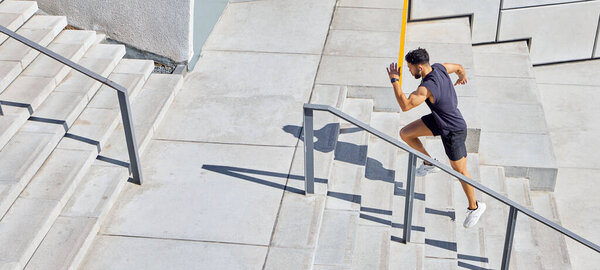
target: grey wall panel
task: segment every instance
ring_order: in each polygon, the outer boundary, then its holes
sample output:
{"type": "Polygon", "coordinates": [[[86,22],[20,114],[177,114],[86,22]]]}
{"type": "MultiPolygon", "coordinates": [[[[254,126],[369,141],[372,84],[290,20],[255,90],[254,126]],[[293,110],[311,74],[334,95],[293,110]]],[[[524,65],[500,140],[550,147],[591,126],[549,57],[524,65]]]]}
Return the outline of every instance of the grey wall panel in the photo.
{"type": "Polygon", "coordinates": [[[532,63],[536,64],[590,58],[592,54],[600,12],[600,1],[569,4],[519,9],[502,11],[499,40],[508,40],[532,37],[530,54],[532,63]]]}
{"type": "Polygon", "coordinates": [[[500,0],[482,0],[478,1],[462,0],[446,1],[448,0],[420,0],[422,1],[413,0],[411,3],[411,12],[410,16],[411,20],[419,19],[423,19],[461,15],[473,14],[473,20],[472,39],[473,43],[490,42],[495,40],[500,4],[500,0]]]}

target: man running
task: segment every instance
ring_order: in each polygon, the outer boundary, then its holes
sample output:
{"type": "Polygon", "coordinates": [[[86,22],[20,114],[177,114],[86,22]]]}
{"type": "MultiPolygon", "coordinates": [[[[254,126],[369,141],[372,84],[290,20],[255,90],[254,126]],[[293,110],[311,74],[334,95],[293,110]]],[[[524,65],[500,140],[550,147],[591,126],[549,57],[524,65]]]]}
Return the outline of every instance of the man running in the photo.
{"type": "MultiPolygon", "coordinates": [[[[425,102],[432,112],[416,120],[401,129],[400,136],[408,145],[430,157],[419,138],[423,136],[440,136],[451,165],[454,170],[470,178],[470,174],[467,170],[467,154],[465,142],[467,133],[467,126],[457,106],[458,102],[454,86],[467,84],[466,72],[460,64],[445,63],[429,65],[429,55],[425,49],[419,48],[409,52],[405,57],[407,64],[412,75],[417,79],[423,78],[418,88],[407,98],[400,88],[399,79],[401,70],[396,63],[392,63],[389,68],[386,68],[393,87],[396,98],[403,112],[407,111],[425,102]],[[458,80],[453,84],[449,76],[452,72],[458,74],[458,80]]],[[[473,187],[461,181],[462,187],[468,199],[469,205],[467,209],[467,216],[463,224],[466,229],[476,224],[486,208],[485,203],[476,201],[473,187]]],[[[438,172],[440,169],[424,161],[422,165],[416,171],[416,176],[424,176],[430,173],[438,172]]]]}

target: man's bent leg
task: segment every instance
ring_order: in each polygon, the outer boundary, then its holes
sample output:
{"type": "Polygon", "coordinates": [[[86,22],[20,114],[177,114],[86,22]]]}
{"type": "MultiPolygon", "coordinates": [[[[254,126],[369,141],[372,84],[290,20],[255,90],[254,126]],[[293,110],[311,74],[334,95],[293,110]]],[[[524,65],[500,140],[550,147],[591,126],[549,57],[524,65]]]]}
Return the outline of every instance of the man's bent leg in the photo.
{"type": "MultiPolygon", "coordinates": [[[[472,178],[467,170],[467,157],[464,157],[456,161],[454,161],[450,160],[450,163],[453,169],[458,172],[469,178],[472,178]]],[[[462,181],[460,181],[460,182],[469,202],[469,209],[476,209],[477,207],[476,199],[475,197],[474,188],[466,183],[462,181]]]]}
{"type": "Polygon", "coordinates": [[[421,119],[417,119],[409,124],[402,128],[400,132],[400,136],[409,146],[426,155],[430,156],[424,147],[422,143],[419,138],[423,136],[433,136],[432,132],[424,123],[421,119]]]}

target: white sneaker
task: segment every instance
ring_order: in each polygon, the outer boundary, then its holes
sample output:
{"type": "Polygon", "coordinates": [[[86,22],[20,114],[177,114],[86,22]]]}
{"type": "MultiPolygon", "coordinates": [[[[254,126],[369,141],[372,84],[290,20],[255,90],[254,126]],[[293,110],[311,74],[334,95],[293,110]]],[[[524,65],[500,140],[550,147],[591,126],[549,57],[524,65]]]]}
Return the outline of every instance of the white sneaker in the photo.
{"type": "Polygon", "coordinates": [[[474,210],[472,210],[468,209],[466,213],[467,216],[465,220],[463,225],[465,228],[469,228],[475,225],[478,221],[486,209],[486,204],[482,202],[477,201],[478,208],[474,210]]]}
{"type": "Polygon", "coordinates": [[[422,177],[430,173],[435,173],[440,171],[441,170],[437,167],[430,165],[426,165],[425,163],[421,163],[423,164],[418,168],[417,169],[415,175],[418,177],[422,177]]]}

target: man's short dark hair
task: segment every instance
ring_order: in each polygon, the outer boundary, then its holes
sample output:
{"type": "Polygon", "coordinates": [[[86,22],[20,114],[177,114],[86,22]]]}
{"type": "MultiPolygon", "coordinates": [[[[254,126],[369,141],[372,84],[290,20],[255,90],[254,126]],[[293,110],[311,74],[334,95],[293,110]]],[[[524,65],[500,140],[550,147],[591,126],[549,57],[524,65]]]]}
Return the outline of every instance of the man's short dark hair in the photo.
{"type": "Polygon", "coordinates": [[[413,65],[424,64],[429,64],[429,56],[426,50],[420,47],[416,49],[411,51],[405,56],[405,60],[409,63],[413,65]]]}

